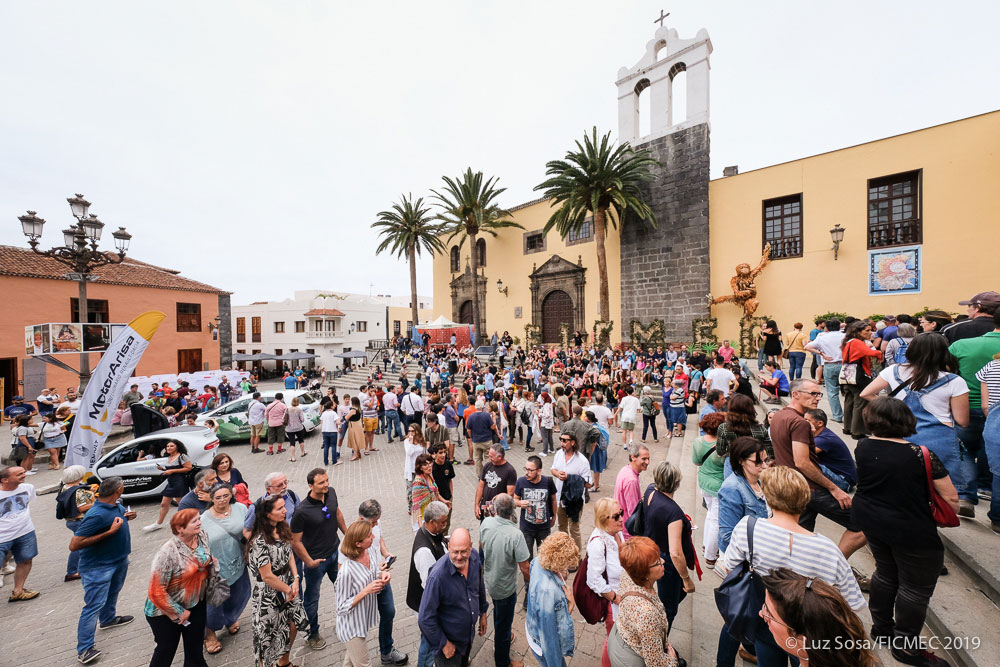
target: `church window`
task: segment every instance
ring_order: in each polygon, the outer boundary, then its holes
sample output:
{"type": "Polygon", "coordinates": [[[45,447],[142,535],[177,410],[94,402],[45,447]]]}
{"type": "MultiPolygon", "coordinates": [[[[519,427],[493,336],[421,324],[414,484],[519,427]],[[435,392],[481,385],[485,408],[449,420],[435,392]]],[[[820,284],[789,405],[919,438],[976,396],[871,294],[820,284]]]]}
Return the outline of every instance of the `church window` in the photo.
{"type": "Polygon", "coordinates": [[[763,240],[762,245],[771,244],[771,259],[778,259],[802,256],[803,237],[802,228],[802,193],[763,201],[763,240]]]}
{"type": "Polygon", "coordinates": [[[476,246],[478,254],[478,265],[481,267],[486,266],[486,243],[484,239],[481,238],[476,241],[476,246]]]}
{"type": "Polygon", "coordinates": [[[566,237],[566,244],[571,245],[588,242],[593,239],[594,233],[593,218],[587,218],[578,228],[569,232],[566,237]]]}
{"type": "Polygon", "coordinates": [[[524,232],[524,254],[527,254],[544,251],[546,246],[545,234],[541,231],[524,232]]]}
{"type": "Polygon", "coordinates": [[[909,172],[868,180],[868,248],[915,244],[922,243],[921,194],[921,171],[909,172]]]}
{"type": "Polygon", "coordinates": [[[451,247],[450,254],[450,270],[452,273],[456,273],[460,271],[460,258],[459,249],[457,245],[451,247]]]}

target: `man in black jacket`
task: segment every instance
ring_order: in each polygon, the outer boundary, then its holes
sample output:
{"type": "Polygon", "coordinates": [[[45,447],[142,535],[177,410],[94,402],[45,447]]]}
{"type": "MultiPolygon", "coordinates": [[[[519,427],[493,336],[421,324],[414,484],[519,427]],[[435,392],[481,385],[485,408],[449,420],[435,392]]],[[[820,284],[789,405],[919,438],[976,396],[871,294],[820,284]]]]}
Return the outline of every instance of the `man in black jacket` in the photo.
{"type": "MultiPolygon", "coordinates": [[[[424,510],[424,523],[415,536],[412,549],[406,600],[408,607],[418,612],[431,567],[447,552],[444,530],[448,522],[449,508],[441,501],[432,501],[424,510]]],[[[422,635],[419,650],[417,667],[431,667],[434,663],[435,655],[428,641],[422,635]]]]}

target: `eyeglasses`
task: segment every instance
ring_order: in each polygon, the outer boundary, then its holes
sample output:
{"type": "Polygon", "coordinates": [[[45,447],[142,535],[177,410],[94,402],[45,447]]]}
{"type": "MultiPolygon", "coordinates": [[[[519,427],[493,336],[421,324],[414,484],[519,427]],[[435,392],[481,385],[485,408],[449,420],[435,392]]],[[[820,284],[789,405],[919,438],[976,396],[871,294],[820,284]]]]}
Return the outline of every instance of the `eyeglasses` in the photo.
{"type": "Polygon", "coordinates": [[[611,514],[611,519],[616,520],[620,520],[624,515],[624,511],[620,511],[616,513],[612,515],[611,514]]]}
{"type": "Polygon", "coordinates": [[[665,560],[662,558],[658,558],[657,562],[654,563],[650,566],[651,568],[656,567],[665,567],[665,560]]]}
{"type": "Polygon", "coordinates": [[[772,460],[769,458],[759,458],[752,461],[755,465],[765,467],[771,464],[772,460]]]}
{"type": "Polygon", "coordinates": [[[539,470],[539,468],[528,467],[524,467],[524,471],[527,472],[534,472],[539,470]]]}
{"type": "Polygon", "coordinates": [[[779,624],[790,630],[792,630],[791,626],[776,619],[773,614],[768,608],[766,601],[765,601],[759,613],[760,617],[768,623],[774,622],[779,624]]]}
{"type": "Polygon", "coordinates": [[[823,392],[817,391],[813,392],[809,392],[800,390],[792,393],[799,393],[806,394],[820,400],[824,396],[823,392]]]}

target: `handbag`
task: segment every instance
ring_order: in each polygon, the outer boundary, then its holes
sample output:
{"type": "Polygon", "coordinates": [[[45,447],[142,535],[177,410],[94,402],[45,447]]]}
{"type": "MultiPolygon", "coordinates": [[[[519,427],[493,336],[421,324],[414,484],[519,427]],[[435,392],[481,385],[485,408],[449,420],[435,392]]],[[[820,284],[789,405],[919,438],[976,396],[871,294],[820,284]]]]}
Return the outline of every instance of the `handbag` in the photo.
{"type": "Polygon", "coordinates": [[[858,363],[842,363],[838,379],[840,384],[845,385],[858,385],[858,363]]]}
{"type": "MultiPolygon", "coordinates": [[[[588,624],[596,624],[605,620],[610,610],[610,602],[604,597],[599,595],[590,588],[586,581],[589,562],[589,554],[586,554],[580,564],[575,575],[573,586],[573,597],[581,614],[588,624]]],[[[608,581],[606,569],[602,574],[604,581],[608,581]]],[[[597,535],[590,540],[597,539],[597,535]]]]}
{"type": "Polygon", "coordinates": [[[217,568],[213,567],[211,576],[209,576],[206,591],[206,601],[209,606],[219,607],[228,600],[231,594],[229,584],[220,575],[217,568]]]}
{"type": "Polygon", "coordinates": [[[640,536],[644,535],[645,519],[645,515],[644,506],[648,495],[653,485],[651,484],[646,490],[640,502],[636,507],[633,512],[625,523],[625,528],[630,536],[640,536]]]}
{"type": "Polygon", "coordinates": [[[937,491],[933,484],[929,451],[927,447],[923,446],[920,447],[922,454],[926,475],[930,500],[929,501],[931,512],[935,522],[938,527],[956,527],[960,525],[960,521],[956,513],[937,491]]]}
{"type": "Polygon", "coordinates": [[[764,583],[753,567],[753,532],[757,517],[750,516],[747,524],[748,558],[739,566],[730,571],[715,592],[715,598],[718,610],[724,619],[730,635],[736,639],[754,641],[761,621],[759,614],[764,602],[765,592],[764,583]]]}

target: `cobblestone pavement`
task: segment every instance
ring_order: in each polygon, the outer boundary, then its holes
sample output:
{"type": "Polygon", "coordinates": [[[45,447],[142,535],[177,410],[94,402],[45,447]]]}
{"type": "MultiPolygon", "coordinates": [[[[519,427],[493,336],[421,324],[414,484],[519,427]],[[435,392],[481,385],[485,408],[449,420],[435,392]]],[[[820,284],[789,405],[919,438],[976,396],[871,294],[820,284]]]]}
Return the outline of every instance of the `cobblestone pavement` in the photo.
{"type": "MultiPolygon", "coordinates": [[[[42,495],[31,505],[40,547],[27,586],[42,593],[35,601],[0,605],[0,622],[5,640],[0,666],[73,665],[75,661],[75,630],[83,598],[80,582],[63,583],[69,532],[55,517],[55,495],[42,495]]],[[[328,469],[348,524],[355,518],[358,504],[371,496],[382,502],[384,533],[389,549],[399,557],[392,582],[396,609],[394,636],[397,647],[416,661],[419,637],[415,614],[404,603],[413,532],[406,509],[402,447],[398,440],[388,445],[385,436],[375,436],[380,451],[359,461],[328,469]]],[[[152,556],[167,537],[166,530],[146,535],[140,528],[156,518],[156,502],[131,502],[139,517],[132,523],[132,552],[129,576],[119,599],[118,613],[137,616],[134,624],[115,630],[97,632],[97,647],[104,652],[99,664],[108,667],[147,665],[152,652],[152,636],[142,613],[152,556]]],[[[721,623],[711,593],[721,580],[707,569],[695,593],[682,603],[671,633],[671,642],[693,665],[712,664],[721,623]]],[[[309,490],[304,480],[308,471],[322,462],[319,431],[314,431],[306,442],[309,454],[293,463],[285,456],[249,455],[249,444],[226,445],[223,450],[232,455],[256,498],[263,492],[262,479],[273,469],[286,474],[294,491],[302,497],[309,490]]],[[[675,498],[694,520],[696,549],[701,559],[701,530],[705,512],[697,495],[696,470],[690,459],[690,443],[698,432],[695,426],[683,438],[663,439],[664,425],[660,418],[661,437],[658,443],[649,442],[653,462],[641,481],[644,486],[652,481],[651,471],[657,462],[667,459],[681,468],[684,478],[675,498]]],[[[336,639],[333,586],[325,583],[319,609],[321,632],[330,642],[323,651],[311,651],[298,639],[293,650],[293,662],[300,666],[341,665],[344,646],[336,639]]],[[[479,528],[472,511],[476,480],[473,466],[456,467],[454,526],[467,526],[475,538],[479,528]]],[[[210,666],[253,664],[249,604],[242,620],[243,629],[237,636],[222,636],[223,652],[205,658],[210,666]]],[[[575,613],[577,642],[574,656],[566,662],[572,667],[599,665],[605,635],[603,625],[588,625],[575,613]]],[[[599,497],[612,494],[616,472],[627,462],[619,433],[612,429],[608,468],[601,482],[602,492],[591,495],[591,503],[584,508],[581,532],[585,540],[593,528],[593,502],[599,497]]],[[[472,665],[493,665],[492,612],[488,634],[474,644],[472,665]]],[[[513,627],[512,659],[520,660],[529,652],[524,637],[524,616],[519,604],[513,627]]],[[[527,454],[515,443],[507,456],[521,476],[527,454]]],[[[42,471],[27,480],[39,487],[58,482],[57,473],[42,471]]],[[[378,664],[377,628],[368,633],[373,664],[378,664]]],[[[821,518],[819,530],[837,540],[841,531],[821,518]]],[[[0,595],[10,594],[10,576],[0,595]]],[[[456,450],[457,459],[465,460],[465,451],[456,450]]],[[[182,665],[181,648],[173,664],[182,665]]],[[[546,472],[551,464],[551,457],[543,459],[546,472]]]]}

